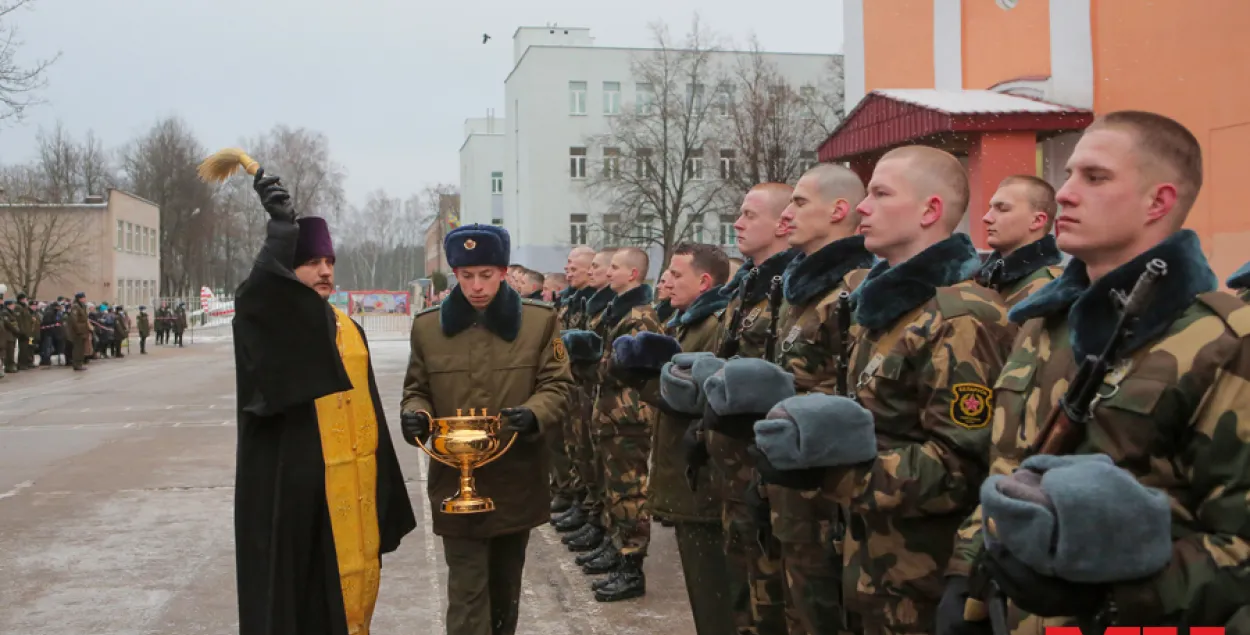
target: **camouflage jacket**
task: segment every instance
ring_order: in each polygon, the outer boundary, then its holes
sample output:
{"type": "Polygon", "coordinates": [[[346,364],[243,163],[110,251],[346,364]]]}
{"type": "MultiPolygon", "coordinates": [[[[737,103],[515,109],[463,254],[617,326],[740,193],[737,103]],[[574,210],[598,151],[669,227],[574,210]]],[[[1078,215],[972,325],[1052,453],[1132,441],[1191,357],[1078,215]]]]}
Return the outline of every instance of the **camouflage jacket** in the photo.
{"type": "Polygon", "coordinates": [[[720,293],[728,302],[725,321],[712,351],[721,354],[728,340],[737,339],[737,357],[764,358],[767,336],[772,317],[768,297],[773,278],[783,276],[787,266],[798,254],[797,250],[790,249],[770,257],[757,267],[750,259],[746,261],[731,281],[722,288],[720,293]],[[730,333],[729,328],[733,315],[741,311],[740,326],[737,333],[730,333]]]}
{"type": "MultiPolygon", "coordinates": [[[[789,263],[784,276],[784,301],[780,314],[776,363],[795,375],[796,391],[800,394],[814,392],[836,394],[839,361],[845,359],[848,351],[842,350],[842,328],[838,320],[837,309],[840,293],[854,291],[867,275],[873,256],[865,250],[863,236],[854,236],[833,242],[810,256],[800,254],[789,263]]],[[[767,490],[772,516],[774,536],[785,543],[811,543],[835,537],[840,543],[842,536],[829,536],[835,513],[827,501],[820,500],[819,492],[773,487],[767,490]]],[[[726,484],[730,492],[742,492],[749,484],[750,470],[738,470],[737,477],[726,484]]]]}
{"type": "MultiPolygon", "coordinates": [[[[1103,453],[1147,485],[1171,496],[1173,556],[1169,567],[1152,579],[1112,586],[1111,594],[1120,615],[1137,624],[1223,625],[1250,600],[1250,498],[1250,388],[1250,306],[1218,290],[1195,233],[1185,229],[1090,285],[1082,262],[1073,260],[1059,280],[1012,310],[1011,320],[1023,322],[1016,344],[994,388],[992,474],[1007,474],[1020,464],[1058,402],[1084,354],[1100,352],[1113,327],[1109,289],[1130,290],[1150,258],[1162,258],[1168,265],[1168,274],[1159,280],[1155,298],[1125,344],[1125,354],[1107,375],[1091,415],[1076,454],[1103,453]]],[[[961,529],[951,571],[965,574],[982,541],[979,509],[961,529]]],[[[1042,633],[1044,625],[1074,624],[1075,620],[1029,617],[1011,605],[1008,616],[1016,633],[1042,633]]]]}
{"type": "MultiPolygon", "coordinates": [[[[591,294],[586,304],[586,329],[595,333],[604,341],[603,353],[608,354],[610,350],[607,345],[607,332],[603,325],[603,320],[608,307],[617,295],[610,287],[606,286],[591,294]]],[[[587,393],[592,400],[597,399],[599,388],[604,381],[603,365],[600,363],[593,366],[592,372],[585,377],[579,379],[587,389],[587,393]]]]}
{"type": "Polygon", "coordinates": [[[1250,261],[1241,267],[1227,280],[1226,284],[1244,301],[1250,302],[1250,261]]]}
{"type": "MultiPolygon", "coordinates": [[[[721,522],[721,501],[712,487],[709,470],[700,470],[696,491],[692,492],[685,478],[686,459],[682,439],[692,421],[662,412],[657,418],[652,439],[652,460],[649,476],[648,504],[653,512],[675,521],[692,522],[721,522]]],[[[678,340],[683,352],[713,352],[725,312],[726,298],[720,293],[721,287],[714,287],[701,295],[688,307],[667,324],[665,332],[678,340]]]]}
{"type": "Polygon", "coordinates": [[[1012,330],[999,296],[970,280],[980,263],[968,236],[958,233],[894,267],[880,261],[854,293],[854,342],[849,372],[857,400],[874,415],[879,453],[875,462],[829,471],[822,491],[850,511],[845,552],[847,571],[844,590],[848,608],[880,614],[883,605],[894,607],[883,616],[890,631],[919,632],[931,626],[944,585],[944,568],[951,555],[955,530],[976,506],[990,442],[990,388],[1011,345],[1012,330]]]}
{"type": "Polygon", "coordinates": [[[598,436],[650,436],[654,413],[651,406],[642,401],[639,389],[626,385],[607,372],[611,365],[613,345],[617,338],[646,331],[660,333],[662,329],[654,309],[651,305],[652,293],[650,286],[643,285],[615,297],[604,312],[601,327],[606,334],[603,338],[602,381],[594,412],[596,423],[593,428],[598,436]]]}
{"type": "Polygon", "coordinates": [[[976,275],[976,282],[999,293],[1008,310],[1059,276],[1063,269],[1060,265],[1062,258],[1053,235],[1048,234],[1039,240],[1019,248],[1005,257],[994,251],[976,275]]]}
{"type": "Polygon", "coordinates": [[[594,290],[588,287],[574,290],[571,287],[565,290],[570,292],[564,299],[557,312],[562,330],[580,329],[584,327],[583,318],[585,305],[594,290]]]}

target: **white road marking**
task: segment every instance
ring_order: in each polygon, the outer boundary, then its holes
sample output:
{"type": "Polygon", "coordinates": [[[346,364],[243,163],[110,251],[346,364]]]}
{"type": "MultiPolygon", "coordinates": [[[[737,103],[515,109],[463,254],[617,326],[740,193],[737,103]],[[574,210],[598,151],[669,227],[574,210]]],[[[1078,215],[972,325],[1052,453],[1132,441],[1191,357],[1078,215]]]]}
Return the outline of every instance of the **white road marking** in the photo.
{"type": "Polygon", "coordinates": [[[31,480],[23,481],[4,493],[0,493],[0,499],[10,498],[17,495],[22,490],[31,487],[35,482],[31,480]]]}

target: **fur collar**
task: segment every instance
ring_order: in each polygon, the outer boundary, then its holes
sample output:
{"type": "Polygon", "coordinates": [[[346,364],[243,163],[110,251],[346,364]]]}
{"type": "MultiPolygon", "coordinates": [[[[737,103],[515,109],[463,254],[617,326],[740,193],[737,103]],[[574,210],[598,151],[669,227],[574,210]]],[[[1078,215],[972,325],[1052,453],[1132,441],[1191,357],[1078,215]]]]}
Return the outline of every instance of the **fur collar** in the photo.
{"type": "Polygon", "coordinates": [[[1088,354],[1100,354],[1111,336],[1117,310],[1111,298],[1112,289],[1128,293],[1151,259],[1160,258],[1168,264],[1168,274],[1159,279],[1149,308],[1134,325],[1132,335],[1125,343],[1122,353],[1127,355],[1162,334],[1193,302],[1196,296],[1216,289],[1217,281],[1203,254],[1198,236],[1191,230],[1185,229],[1175,233],[1134,259],[1112,271],[1091,285],[1083,262],[1074,258],[1059,277],[1016,305],[1008,314],[1011,321],[1018,323],[1067,311],[1071,345],[1078,361],[1088,354]]]}
{"type": "Polygon", "coordinates": [[[649,304],[652,299],[652,290],[650,286],[645,284],[628,291],[623,294],[616,295],[609,304],[603,322],[608,329],[612,329],[635,307],[649,304]]]}
{"type": "Polygon", "coordinates": [[[674,308],[671,304],[670,300],[666,299],[656,304],[654,308],[656,310],[658,319],[662,323],[666,323],[675,312],[674,308]]]}
{"type": "Polygon", "coordinates": [[[915,256],[893,267],[886,260],[881,260],[873,267],[865,281],[856,289],[854,321],[870,330],[888,327],[904,314],[934,297],[938,288],[949,286],[971,278],[981,265],[980,260],[969,236],[965,234],[956,234],[927,248],[915,256]]]}
{"type": "Polygon", "coordinates": [[[1062,262],[1062,255],[1058,249],[1055,236],[1049,234],[1032,243],[1023,246],[1005,257],[996,251],[988,258],[976,276],[976,281],[983,286],[990,287],[998,291],[1026,277],[1041,268],[1056,265],[1062,262]]]}
{"type": "Polygon", "coordinates": [[[606,286],[601,289],[596,290],[592,289],[587,302],[586,313],[590,316],[595,316],[602,312],[611,302],[617,296],[610,286],[606,286]]]}
{"type": "Polygon", "coordinates": [[[1250,288],[1250,261],[1241,267],[1229,277],[1226,283],[1230,288],[1237,289],[1243,289],[1250,288]]]}
{"type": "MultiPolygon", "coordinates": [[[[791,248],[774,255],[758,266],[759,272],[750,294],[744,301],[745,306],[756,304],[766,299],[772,278],[783,275],[791,261],[801,253],[796,248],[791,248]]],[[[747,259],[732,279],[722,287],[720,293],[728,299],[732,299],[738,295],[741,287],[750,271],[757,268],[753,260],[747,259]]]]}
{"type": "Polygon", "coordinates": [[[680,326],[689,326],[702,321],[713,314],[724,309],[728,304],[730,297],[724,294],[724,286],[711,288],[695,299],[691,306],[682,311],[678,311],[668,326],[674,328],[680,326]]]}
{"type": "Polygon", "coordinates": [[[440,326],[445,336],[452,337],[478,323],[506,341],[513,342],[519,333],[522,315],[522,303],[519,294],[504,283],[495,297],[483,312],[479,312],[471,306],[458,285],[440,306],[440,326]]]}
{"type": "Polygon", "coordinates": [[[864,248],[864,238],[861,234],[833,241],[810,256],[800,253],[791,260],[785,271],[783,288],[786,301],[792,305],[807,305],[818,296],[836,287],[849,272],[855,269],[868,267],[872,264],[873,256],[864,248]]]}
{"type": "Polygon", "coordinates": [[[575,290],[571,295],[569,299],[570,307],[572,311],[583,311],[590,298],[596,291],[593,287],[585,286],[575,290]]]}

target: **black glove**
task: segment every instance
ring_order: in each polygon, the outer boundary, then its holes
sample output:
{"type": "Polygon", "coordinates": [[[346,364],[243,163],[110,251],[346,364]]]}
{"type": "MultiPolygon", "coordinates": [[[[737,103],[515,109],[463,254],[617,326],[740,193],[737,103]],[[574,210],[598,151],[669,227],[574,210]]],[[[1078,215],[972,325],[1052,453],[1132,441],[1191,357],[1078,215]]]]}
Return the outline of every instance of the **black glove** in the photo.
{"type": "Polygon", "coordinates": [[[644,368],[625,368],[614,363],[609,365],[608,374],[626,386],[636,389],[641,389],[647,382],[655,380],[661,375],[659,370],[644,368]]]}
{"type": "Polygon", "coordinates": [[[1024,611],[1042,617],[1070,616],[1080,618],[1094,617],[1104,606],[1110,589],[1108,585],[1073,582],[1040,574],[1016,558],[1000,543],[986,548],[984,566],[1003,594],[1024,611]]]}
{"type": "Polygon", "coordinates": [[[717,415],[709,404],[705,409],[703,421],[708,429],[741,441],[753,443],[755,438],[754,425],[757,421],[767,418],[767,413],[743,413],[727,415],[717,415]]]}
{"type": "Polygon", "coordinates": [[[810,468],[794,470],[782,470],[773,466],[765,454],[755,445],[750,445],[747,452],[755,460],[755,467],[763,483],[798,490],[810,490],[819,489],[823,483],[825,475],[825,468],[810,468]]]}
{"type": "Polygon", "coordinates": [[[700,422],[696,420],[689,424],[683,437],[683,445],[686,463],[686,473],[687,483],[692,491],[697,491],[697,480],[699,471],[708,463],[710,456],[706,444],[700,431],[700,422]]]}
{"type": "Polygon", "coordinates": [[[993,630],[991,623],[988,619],[977,622],[969,622],[964,619],[965,604],[969,596],[969,579],[965,576],[951,576],[946,578],[947,585],[939,605],[937,613],[936,635],[992,635],[993,630]]]}
{"type": "Polygon", "coordinates": [[[521,407],[508,408],[501,411],[500,416],[504,423],[503,429],[524,436],[532,436],[540,431],[539,423],[535,414],[528,407],[520,406],[521,407]]]}
{"type": "Polygon", "coordinates": [[[401,429],[404,439],[411,445],[418,447],[417,438],[423,443],[427,441],[430,433],[430,426],[431,422],[428,414],[421,412],[411,412],[405,411],[400,414],[401,429]]]}
{"type": "Polygon", "coordinates": [[[265,177],[263,167],[256,172],[253,186],[260,198],[264,208],[273,219],[293,222],[296,216],[294,208],[291,202],[291,197],[287,189],[279,183],[279,177],[275,176],[265,177]]]}

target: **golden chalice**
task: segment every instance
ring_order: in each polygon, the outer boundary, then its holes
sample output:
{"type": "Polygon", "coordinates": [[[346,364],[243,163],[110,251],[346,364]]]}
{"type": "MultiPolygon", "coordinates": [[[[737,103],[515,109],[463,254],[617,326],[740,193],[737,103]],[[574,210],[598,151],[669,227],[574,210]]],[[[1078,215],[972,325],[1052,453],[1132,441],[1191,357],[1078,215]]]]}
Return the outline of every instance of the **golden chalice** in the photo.
{"type": "Polygon", "coordinates": [[[516,438],[513,434],[506,445],[501,444],[499,437],[501,423],[498,415],[488,416],[484,407],[478,415],[475,409],[471,409],[466,417],[459,408],[455,417],[434,418],[424,411],[431,422],[430,439],[424,444],[417,438],[418,446],[435,460],[460,471],[460,487],[457,494],[443,501],[440,510],[449,514],[465,514],[491,511],[495,509],[495,503],[490,498],[479,495],[476,490],[473,470],[493,462],[509,450],[516,438]]]}

